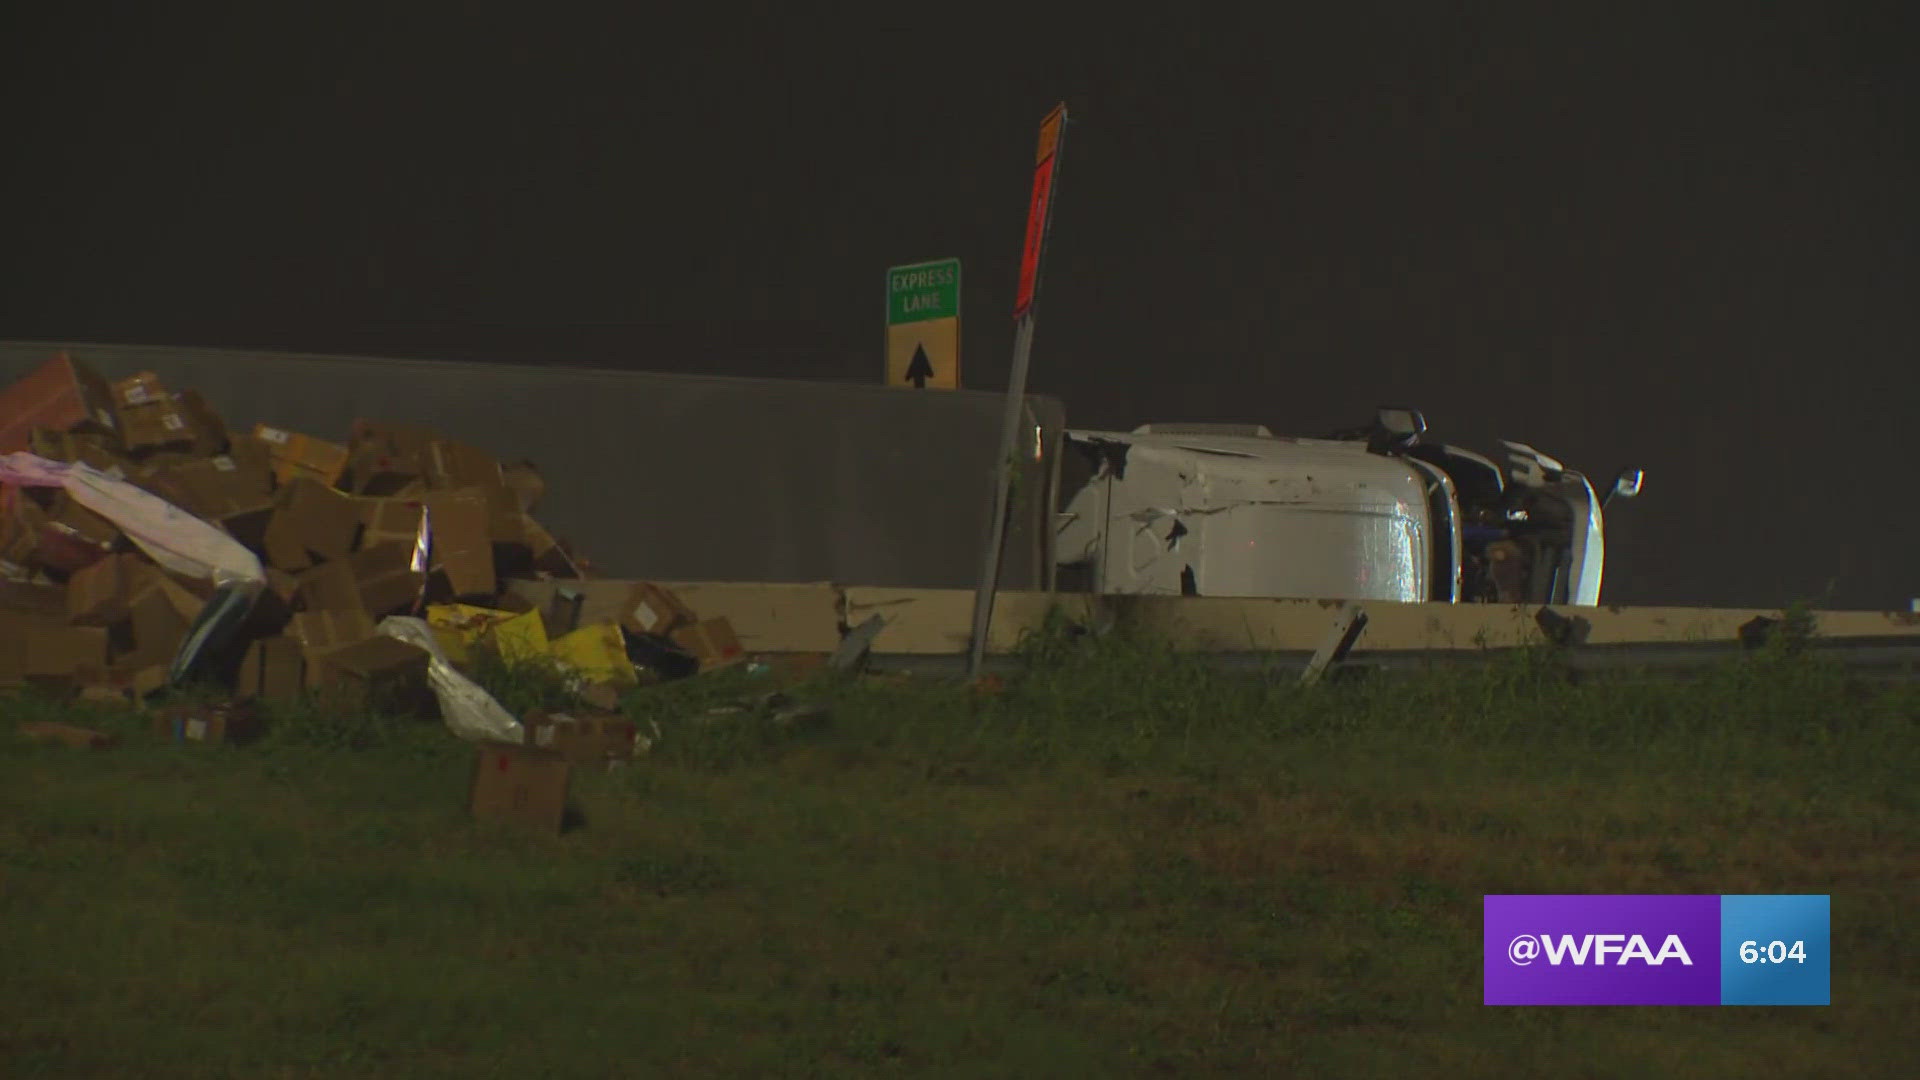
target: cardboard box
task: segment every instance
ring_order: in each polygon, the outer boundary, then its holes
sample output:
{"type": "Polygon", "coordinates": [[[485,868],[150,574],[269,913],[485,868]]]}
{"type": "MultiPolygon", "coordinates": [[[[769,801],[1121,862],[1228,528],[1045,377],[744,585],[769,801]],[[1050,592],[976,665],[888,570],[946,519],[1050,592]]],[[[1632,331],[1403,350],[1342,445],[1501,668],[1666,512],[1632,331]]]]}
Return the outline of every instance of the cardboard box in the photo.
{"type": "Polygon", "coordinates": [[[336,700],[350,702],[356,706],[401,715],[419,713],[431,698],[426,677],[431,654],[419,646],[383,635],[377,635],[308,659],[307,680],[308,688],[324,690],[336,700]]]}
{"type": "Polygon", "coordinates": [[[258,735],[261,727],[257,716],[248,705],[241,703],[206,706],[175,706],[163,710],[154,717],[154,731],[161,738],[175,743],[212,745],[245,742],[258,735]]]}
{"type": "Polygon", "coordinates": [[[300,642],[310,664],[333,651],[376,636],[375,624],[362,609],[345,610],[304,611],[295,614],[289,622],[288,635],[300,642]]]}
{"type": "Polygon", "coordinates": [[[119,741],[115,736],[94,729],[53,722],[29,722],[18,725],[20,735],[37,742],[57,743],[74,749],[103,749],[114,745],[119,741]]]}
{"type": "Polygon", "coordinates": [[[421,597],[426,575],[412,570],[414,551],[411,545],[385,544],[360,550],[349,556],[346,562],[356,582],[360,604],[374,618],[410,611],[421,597]]]}
{"type": "Polygon", "coordinates": [[[411,549],[417,540],[425,504],[416,498],[355,496],[352,500],[363,529],[358,540],[361,548],[391,545],[404,545],[411,549]]]}
{"type": "Polygon", "coordinates": [[[205,602],[150,566],[142,568],[146,572],[134,574],[127,607],[133,645],[125,654],[113,658],[112,672],[118,682],[129,683],[141,670],[155,666],[169,667],[205,602]]]}
{"type": "Polygon", "coordinates": [[[41,530],[46,522],[45,511],[21,488],[9,485],[0,485],[0,580],[25,581],[32,575],[41,530]]]}
{"type": "Polygon", "coordinates": [[[132,377],[115,381],[111,385],[115,407],[138,406],[168,400],[170,395],[154,372],[141,372],[132,377]]]}
{"type": "Polygon", "coordinates": [[[28,628],[10,636],[22,641],[25,647],[18,652],[21,664],[20,674],[29,678],[44,677],[70,680],[76,684],[105,682],[109,639],[107,629],[98,627],[67,627],[60,629],[28,628]]]}
{"type": "Polygon", "coordinates": [[[334,560],[309,569],[298,575],[299,584],[295,602],[309,611],[365,611],[360,599],[359,584],[347,560],[334,560]]]}
{"type": "Polygon", "coordinates": [[[498,592],[498,582],[488,524],[486,501],[473,489],[430,491],[421,501],[427,509],[431,537],[432,569],[440,594],[456,598],[490,596],[498,592]]]}
{"type": "MultiPolygon", "coordinates": [[[[197,390],[186,390],[173,395],[176,407],[186,419],[193,436],[191,451],[196,457],[208,457],[228,452],[231,447],[231,437],[226,423],[197,390]]],[[[255,440],[255,445],[264,447],[255,440]]]]}
{"type": "Polygon", "coordinates": [[[478,820],[533,828],[558,834],[564,822],[571,768],[564,757],[552,751],[500,743],[485,743],[478,748],[470,796],[471,814],[478,820]]]}
{"type": "Polygon", "coordinates": [[[116,478],[125,478],[128,473],[128,462],[118,451],[118,441],[105,435],[62,431],[46,428],[34,428],[29,435],[29,452],[53,461],[82,463],[116,478]]]}
{"type": "Polygon", "coordinates": [[[634,587],[622,608],[621,624],[626,629],[638,635],[666,636],[674,630],[697,621],[697,615],[670,590],[656,584],[643,582],[634,587]]]}
{"type": "Polygon", "coordinates": [[[531,713],[523,722],[528,746],[555,751],[574,765],[602,765],[610,761],[630,761],[635,755],[638,730],[633,722],[619,713],[583,710],[572,713],[531,713]]]}
{"type": "Polygon", "coordinates": [[[518,543],[530,552],[530,567],[538,572],[562,579],[582,579],[586,576],[570,555],[549,532],[529,515],[523,514],[519,517],[522,538],[518,543]]]}
{"type": "Polygon", "coordinates": [[[305,689],[307,676],[305,658],[300,642],[290,637],[276,636],[258,639],[251,643],[240,667],[236,685],[236,695],[243,699],[291,700],[298,697],[305,689]]]}
{"type": "Polygon", "coordinates": [[[121,406],[118,411],[121,445],[129,454],[160,450],[188,450],[194,445],[195,435],[187,420],[170,397],[164,397],[146,404],[121,406]]]}
{"type": "Polygon", "coordinates": [[[144,560],[141,556],[130,553],[121,553],[106,557],[72,574],[67,585],[68,621],[74,625],[108,627],[125,620],[128,615],[128,603],[144,560]]]}
{"type": "Polygon", "coordinates": [[[255,427],[253,434],[268,444],[276,479],[280,484],[287,484],[298,476],[318,481],[322,486],[331,487],[339,483],[350,455],[347,447],[308,436],[261,424],[255,427]]]}
{"type": "Polygon", "coordinates": [[[226,523],[243,516],[268,514],[274,509],[275,499],[270,460],[259,443],[251,441],[233,446],[228,453],[164,464],[147,470],[141,484],[194,515],[208,521],[226,523]]]}
{"type": "Polygon", "coordinates": [[[360,528],[359,512],[352,498],[306,476],[297,476],[277,492],[275,507],[265,529],[264,546],[269,564],[288,571],[304,570],[317,562],[344,557],[350,552],[360,528]]]}
{"type": "MultiPolygon", "coordinates": [[[[546,488],[545,481],[529,461],[502,466],[503,481],[513,494],[519,510],[523,513],[531,513],[544,495],[546,488]]],[[[515,522],[516,531],[521,527],[515,522]]]]}
{"type": "Polygon", "coordinates": [[[93,431],[117,437],[117,425],[110,386],[103,377],[63,352],[0,391],[0,454],[28,450],[31,431],[36,427],[60,431],[93,431]]]}
{"type": "Polygon", "coordinates": [[[39,584],[20,581],[0,580],[0,615],[50,628],[59,628],[68,624],[68,602],[66,589],[56,584],[39,584]]]}
{"type": "Polygon", "coordinates": [[[744,652],[727,619],[721,617],[701,621],[674,631],[671,635],[671,640],[699,660],[703,672],[744,660],[744,652]]]}
{"type": "Polygon", "coordinates": [[[619,626],[612,623],[600,623],[581,628],[554,640],[550,646],[550,655],[556,660],[577,672],[588,681],[606,683],[623,689],[639,685],[639,677],[626,651],[624,636],[619,626]]]}
{"type": "Polygon", "coordinates": [[[428,486],[434,490],[476,490],[486,509],[485,526],[488,540],[493,543],[516,544],[525,540],[519,496],[509,486],[499,463],[484,451],[470,445],[449,440],[438,440],[428,444],[423,455],[428,486]]]}
{"type": "Polygon", "coordinates": [[[41,567],[59,573],[72,573],[99,561],[115,549],[121,537],[119,530],[112,523],[78,503],[64,489],[55,496],[54,505],[47,512],[39,530],[32,561],[41,567]]]}

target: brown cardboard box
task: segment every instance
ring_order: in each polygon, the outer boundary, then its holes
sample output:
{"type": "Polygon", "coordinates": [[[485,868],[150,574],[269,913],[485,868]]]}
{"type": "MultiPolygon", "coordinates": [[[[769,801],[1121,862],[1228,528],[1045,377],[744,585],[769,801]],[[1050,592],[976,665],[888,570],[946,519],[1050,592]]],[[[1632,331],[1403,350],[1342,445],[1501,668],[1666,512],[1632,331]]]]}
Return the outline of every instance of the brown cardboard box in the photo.
{"type": "Polygon", "coordinates": [[[123,478],[128,474],[127,462],[118,451],[118,442],[106,435],[62,431],[46,428],[34,428],[29,435],[29,451],[38,456],[59,462],[79,462],[111,475],[118,471],[116,478],[123,478]]]}
{"type": "Polygon", "coordinates": [[[54,505],[47,511],[40,529],[32,562],[46,569],[63,573],[71,573],[97,562],[115,549],[122,534],[111,522],[87,509],[62,490],[55,497],[54,505]]]}
{"type": "Polygon", "coordinates": [[[469,489],[430,491],[422,500],[428,512],[431,537],[432,570],[439,582],[442,595],[453,597],[489,597],[499,590],[487,520],[487,506],[479,492],[469,489]]]}
{"type": "Polygon", "coordinates": [[[20,734],[34,741],[59,743],[68,747],[78,749],[103,749],[117,744],[118,740],[115,736],[93,729],[53,722],[30,722],[19,725],[18,730],[20,734]]]}
{"type": "Polygon", "coordinates": [[[108,651],[108,630],[98,627],[69,627],[61,629],[27,629],[14,636],[24,641],[25,647],[20,653],[22,660],[21,674],[30,677],[64,678],[79,682],[101,682],[105,679],[108,651]]]}
{"type": "Polygon", "coordinates": [[[25,581],[32,575],[41,530],[46,522],[45,512],[22,488],[0,484],[0,580],[25,581]]]}
{"type": "Polygon", "coordinates": [[[297,476],[276,493],[275,507],[265,529],[264,546],[270,564],[283,570],[294,571],[303,570],[319,561],[344,557],[351,549],[359,529],[359,514],[352,498],[305,476],[297,476]]]}
{"type": "Polygon", "coordinates": [[[239,670],[235,694],[244,699],[288,700],[298,697],[305,689],[307,677],[305,659],[300,642],[290,637],[275,636],[256,640],[250,645],[239,670]]]}
{"type": "Polygon", "coordinates": [[[236,445],[227,453],[166,464],[147,470],[146,478],[157,484],[168,485],[167,493],[148,487],[203,520],[223,523],[244,515],[266,514],[274,508],[274,492],[270,460],[256,441],[236,445]]]}
{"type": "Polygon", "coordinates": [[[111,385],[115,407],[141,406],[168,399],[170,395],[154,372],[141,372],[132,377],[115,381],[111,385]]]}
{"type": "Polygon", "coordinates": [[[398,543],[411,549],[416,540],[421,520],[421,512],[425,504],[417,498],[383,497],[354,497],[353,502],[362,527],[359,542],[361,549],[398,543]]]}
{"type": "Polygon", "coordinates": [[[514,495],[519,509],[523,513],[531,513],[545,493],[545,481],[530,462],[520,462],[502,467],[503,480],[514,495]]]}
{"type": "Polygon", "coordinates": [[[309,611],[364,611],[360,596],[359,584],[349,562],[343,559],[337,559],[309,569],[298,575],[299,585],[295,601],[309,611]]]}
{"type": "Polygon", "coordinates": [[[186,419],[193,434],[192,453],[199,458],[226,453],[230,448],[230,434],[225,422],[197,390],[186,390],[173,395],[176,407],[186,419]]]}
{"type": "Polygon", "coordinates": [[[458,490],[477,489],[486,509],[487,538],[492,543],[515,544],[526,542],[518,496],[508,485],[499,463],[483,451],[470,445],[449,440],[439,440],[427,445],[424,456],[428,486],[435,490],[458,490]]]}
{"type": "Polygon", "coordinates": [[[671,635],[671,640],[699,660],[702,672],[743,660],[744,652],[727,619],[721,617],[701,621],[674,631],[671,635]]]}
{"type": "Polygon", "coordinates": [[[119,553],[105,558],[72,574],[67,584],[68,618],[73,625],[109,627],[125,620],[129,615],[128,602],[144,561],[141,556],[131,553],[119,553]]]}
{"type": "Polygon", "coordinates": [[[296,613],[289,622],[288,635],[301,643],[309,664],[335,650],[374,637],[376,625],[363,610],[307,611],[296,613]]]}
{"type": "Polygon", "coordinates": [[[531,713],[523,722],[528,746],[557,752],[574,765],[594,765],[616,760],[632,760],[636,749],[637,729],[632,721],[618,713],[582,710],[571,713],[531,713]]]}
{"type": "Polygon", "coordinates": [[[417,712],[430,698],[426,675],[431,654],[421,647],[384,635],[377,635],[315,657],[309,654],[307,681],[309,688],[324,689],[338,700],[347,700],[362,707],[371,707],[402,714],[417,712]]]}
{"type": "Polygon", "coordinates": [[[664,636],[681,627],[698,621],[696,614],[670,590],[652,583],[644,582],[635,586],[621,610],[621,625],[629,631],[641,635],[664,636]]]}
{"type": "Polygon", "coordinates": [[[29,621],[48,628],[57,628],[67,625],[68,611],[66,591],[62,586],[51,584],[38,584],[21,581],[0,580],[0,614],[11,617],[18,621],[29,621]]]}
{"type": "Polygon", "coordinates": [[[410,610],[421,595],[425,575],[411,570],[414,553],[412,545],[386,544],[358,550],[347,559],[357,583],[361,605],[371,615],[377,618],[410,610]]]}
{"type": "Polygon", "coordinates": [[[143,565],[144,573],[135,573],[127,606],[133,647],[114,659],[112,670],[118,682],[130,682],[136,674],[149,667],[170,665],[202,607],[203,601],[180,586],[164,574],[143,565]]]}
{"type": "Polygon", "coordinates": [[[520,518],[521,542],[531,552],[531,565],[534,570],[559,578],[568,579],[582,579],[585,575],[572,558],[550,533],[529,515],[522,514],[520,518]]]}
{"type": "Polygon", "coordinates": [[[195,435],[187,420],[170,397],[163,397],[146,404],[121,406],[118,411],[122,446],[130,453],[169,450],[186,451],[194,445],[195,435]]]}
{"type": "Polygon", "coordinates": [[[551,751],[499,743],[485,743],[478,748],[470,798],[471,811],[475,819],[535,828],[550,833],[559,833],[564,820],[571,768],[563,756],[551,751]]]}
{"type": "Polygon", "coordinates": [[[207,706],[177,706],[161,710],[154,718],[155,733],[162,739],[179,743],[216,744],[247,741],[259,733],[261,728],[257,715],[244,703],[207,706]]]}
{"type": "Polygon", "coordinates": [[[349,452],[346,446],[260,424],[254,430],[254,435],[269,444],[276,480],[285,485],[298,476],[311,478],[328,487],[336,485],[344,472],[349,452]]]}
{"type": "Polygon", "coordinates": [[[443,438],[438,431],[418,424],[384,423],[362,420],[353,425],[349,438],[350,457],[347,474],[352,491],[369,496],[395,496],[405,489],[417,487],[424,491],[428,466],[426,458],[427,446],[443,438]]]}
{"type": "Polygon", "coordinates": [[[111,389],[105,379],[63,351],[39,367],[0,391],[0,454],[28,450],[31,429],[41,427],[64,431],[95,431],[118,436],[111,389]]]}

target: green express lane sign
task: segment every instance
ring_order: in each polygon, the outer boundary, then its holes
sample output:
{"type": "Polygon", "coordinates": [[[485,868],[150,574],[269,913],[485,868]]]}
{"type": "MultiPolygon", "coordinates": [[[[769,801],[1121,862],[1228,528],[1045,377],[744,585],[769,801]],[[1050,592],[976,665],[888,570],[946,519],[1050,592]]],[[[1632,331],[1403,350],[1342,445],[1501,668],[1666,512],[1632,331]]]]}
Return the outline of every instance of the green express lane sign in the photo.
{"type": "Polygon", "coordinates": [[[890,268],[887,273],[887,384],[895,387],[958,389],[961,261],[946,259],[890,268]]]}

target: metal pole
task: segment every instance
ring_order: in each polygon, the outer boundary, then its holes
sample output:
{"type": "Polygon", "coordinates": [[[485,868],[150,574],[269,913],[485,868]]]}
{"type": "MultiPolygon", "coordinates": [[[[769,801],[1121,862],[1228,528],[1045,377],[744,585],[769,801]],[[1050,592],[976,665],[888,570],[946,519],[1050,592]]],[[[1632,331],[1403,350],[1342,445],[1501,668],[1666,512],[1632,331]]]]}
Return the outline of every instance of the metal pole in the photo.
{"type": "Polygon", "coordinates": [[[987,543],[974,607],[970,650],[967,673],[970,678],[977,677],[981,670],[997,586],[1008,513],[1012,460],[1015,454],[1020,417],[1023,410],[1033,328],[1033,310],[1031,306],[1018,323],[1000,446],[994,469],[995,482],[987,543]]]}

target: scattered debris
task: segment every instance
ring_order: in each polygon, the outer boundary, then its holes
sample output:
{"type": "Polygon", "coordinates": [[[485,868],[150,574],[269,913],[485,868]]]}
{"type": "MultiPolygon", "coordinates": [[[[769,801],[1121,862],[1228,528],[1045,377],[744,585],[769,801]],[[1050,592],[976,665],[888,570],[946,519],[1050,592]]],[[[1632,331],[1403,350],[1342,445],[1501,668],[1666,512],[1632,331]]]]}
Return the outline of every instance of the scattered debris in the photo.
{"type": "Polygon", "coordinates": [[[178,743],[201,743],[205,744],[244,743],[258,737],[262,729],[258,714],[245,703],[225,703],[208,705],[179,705],[160,710],[154,717],[154,730],[163,739],[178,743]]]}

